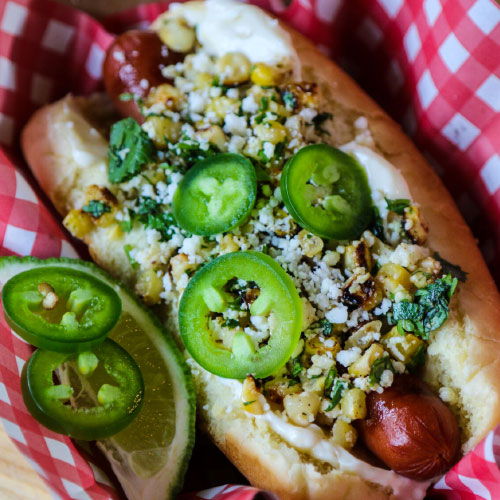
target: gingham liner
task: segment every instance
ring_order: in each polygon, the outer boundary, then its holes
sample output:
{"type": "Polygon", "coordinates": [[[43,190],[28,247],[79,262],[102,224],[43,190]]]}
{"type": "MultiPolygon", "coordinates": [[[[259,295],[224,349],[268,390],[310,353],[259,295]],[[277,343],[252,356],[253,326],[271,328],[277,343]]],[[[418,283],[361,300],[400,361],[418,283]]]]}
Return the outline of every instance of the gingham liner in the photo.
{"type": "MultiPolygon", "coordinates": [[[[395,117],[402,122],[441,174],[482,241],[483,250],[490,263],[499,253],[498,223],[500,215],[500,8],[491,0],[375,0],[349,0],[346,5],[340,0],[295,0],[289,8],[283,8],[279,0],[255,0],[256,4],[268,8],[312,38],[326,52],[335,55],[395,117]]],[[[0,144],[4,146],[0,153],[0,255],[77,256],[51,212],[20,173],[25,168],[18,155],[17,139],[20,128],[35,108],[70,91],[77,93],[99,89],[103,55],[112,37],[104,28],[88,16],[46,0],[0,0],[0,144]]],[[[53,491],[56,499],[113,499],[117,497],[104,473],[85,459],[69,440],[38,425],[25,410],[19,390],[19,373],[31,350],[23,341],[10,332],[1,314],[0,319],[0,417],[9,435],[53,491]]],[[[430,494],[449,499],[500,499],[500,429],[496,429],[439,482],[430,494]]],[[[146,25],[170,3],[164,2],[139,8],[108,18],[104,24],[109,31],[120,31],[126,27],[146,25]]],[[[227,485],[195,494],[185,495],[186,499],[246,500],[254,497],[257,489],[227,485]]]]}

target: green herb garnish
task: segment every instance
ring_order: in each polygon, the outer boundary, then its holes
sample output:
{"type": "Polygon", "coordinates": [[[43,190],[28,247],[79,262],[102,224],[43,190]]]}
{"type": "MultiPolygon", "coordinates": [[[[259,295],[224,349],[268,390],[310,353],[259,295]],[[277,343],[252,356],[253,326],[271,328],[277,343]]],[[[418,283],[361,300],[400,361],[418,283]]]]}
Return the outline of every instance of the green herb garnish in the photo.
{"type": "Polygon", "coordinates": [[[334,379],[335,379],[337,375],[337,371],[334,367],[330,368],[326,377],[324,387],[324,396],[328,396],[330,392],[333,385],[334,379]]]}
{"type": "Polygon", "coordinates": [[[239,321],[235,319],[227,318],[222,324],[223,327],[234,328],[238,327],[239,325],[239,321]]]}
{"type": "Polygon", "coordinates": [[[156,150],[153,143],[146,133],[134,119],[127,118],[114,124],[111,129],[110,142],[108,153],[108,177],[110,182],[115,183],[124,182],[129,180],[140,173],[141,169],[146,165],[153,162],[156,150]]]}
{"type": "Polygon", "coordinates": [[[342,398],[345,391],[349,385],[345,380],[339,379],[335,382],[331,397],[331,402],[325,410],[327,412],[332,410],[338,405],[342,398]]]}
{"type": "Polygon", "coordinates": [[[139,265],[137,261],[132,257],[131,257],[130,253],[133,248],[130,244],[126,244],[123,248],[126,255],[133,269],[137,269],[139,265]]]}
{"type": "Polygon", "coordinates": [[[101,217],[105,213],[111,212],[110,206],[102,201],[96,200],[92,200],[84,206],[82,208],[83,211],[90,214],[92,217],[97,218],[101,217]]]}
{"type": "Polygon", "coordinates": [[[333,118],[333,114],[328,112],[324,112],[316,115],[312,120],[316,133],[330,135],[328,131],[323,128],[324,123],[328,120],[332,119],[333,118]]]}
{"type": "Polygon", "coordinates": [[[369,376],[370,386],[380,382],[382,375],[384,371],[389,370],[395,373],[395,371],[391,361],[388,356],[384,356],[375,360],[371,367],[369,376]]]}
{"type": "Polygon", "coordinates": [[[388,210],[393,212],[399,215],[403,215],[406,208],[410,206],[410,200],[406,199],[396,199],[392,200],[385,198],[387,205],[388,210]]]}

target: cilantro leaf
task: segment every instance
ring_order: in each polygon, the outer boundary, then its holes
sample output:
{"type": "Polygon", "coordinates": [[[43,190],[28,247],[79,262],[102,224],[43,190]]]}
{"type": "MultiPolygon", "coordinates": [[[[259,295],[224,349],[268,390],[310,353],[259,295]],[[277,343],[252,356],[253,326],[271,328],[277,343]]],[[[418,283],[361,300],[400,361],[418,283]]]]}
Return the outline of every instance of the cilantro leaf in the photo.
{"type": "Polygon", "coordinates": [[[268,110],[269,106],[269,97],[263,96],[261,99],[260,105],[258,111],[260,112],[264,112],[268,110]]]}
{"type": "Polygon", "coordinates": [[[222,324],[223,327],[234,328],[238,327],[239,325],[239,321],[235,319],[229,318],[227,318],[222,324]]]}
{"type": "Polygon", "coordinates": [[[449,302],[457,286],[458,280],[450,275],[443,277],[428,285],[425,289],[418,290],[415,294],[415,302],[401,301],[393,305],[392,319],[398,322],[398,326],[407,331],[412,331],[425,340],[428,339],[430,332],[440,327],[447,320],[449,313],[449,302]]]}
{"type": "Polygon", "coordinates": [[[134,119],[127,118],[116,123],[112,126],[110,138],[110,144],[108,152],[108,177],[110,182],[115,183],[124,182],[129,180],[140,173],[143,166],[153,161],[156,149],[153,143],[146,133],[134,119]]]}
{"type": "Polygon", "coordinates": [[[337,371],[334,367],[330,368],[326,377],[324,387],[324,395],[327,396],[330,392],[333,385],[334,380],[337,375],[337,371]]]}
{"type": "Polygon", "coordinates": [[[123,248],[126,255],[129,261],[131,266],[133,269],[137,269],[139,264],[138,263],[130,254],[130,253],[133,248],[130,244],[126,244],[123,248]]]}
{"type": "Polygon", "coordinates": [[[326,336],[330,336],[332,332],[333,326],[333,324],[325,318],[324,318],[319,321],[319,324],[323,331],[323,335],[326,336]]]}
{"type": "Polygon", "coordinates": [[[425,363],[426,348],[425,344],[421,344],[406,366],[409,372],[414,372],[419,366],[423,366],[425,363]]]}
{"type": "Polygon", "coordinates": [[[435,251],[433,257],[441,263],[441,266],[444,273],[449,274],[453,277],[465,283],[467,279],[468,272],[465,271],[458,265],[453,264],[441,257],[439,253],[435,251]]]}
{"type": "Polygon", "coordinates": [[[101,217],[105,213],[111,212],[110,206],[102,201],[96,200],[90,200],[86,205],[82,207],[83,211],[90,214],[92,217],[97,218],[101,217]]]}
{"type": "Polygon", "coordinates": [[[380,382],[382,375],[384,371],[389,370],[395,373],[395,371],[391,361],[388,356],[384,356],[375,360],[371,367],[369,376],[370,386],[380,382]]]}
{"type": "Polygon", "coordinates": [[[345,380],[339,379],[336,382],[331,394],[331,401],[325,411],[328,412],[335,408],[341,400],[345,391],[348,387],[348,383],[345,380]]]}
{"type": "Polygon", "coordinates": [[[373,213],[372,217],[372,221],[370,229],[374,235],[381,240],[385,241],[383,222],[382,217],[381,219],[379,208],[373,205],[372,210],[373,213]]]}
{"type": "Polygon", "coordinates": [[[405,208],[409,207],[411,202],[407,199],[396,199],[392,200],[385,198],[387,205],[388,210],[393,212],[399,215],[403,215],[404,213],[405,208]]]}
{"type": "Polygon", "coordinates": [[[297,100],[293,93],[289,90],[285,90],[282,94],[282,100],[287,110],[292,111],[297,108],[297,100]]]}
{"type": "Polygon", "coordinates": [[[330,135],[328,131],[323,128],[323,124],[328,120],[334,119],[333,118],[333,114],[328,112],[324,112],[316,115],[312,120],[316,133],[330,135]]]}
{"type": "Polygon", "coordinates": [[[296,379],[303,370],[304,369],[298,358],[294,358],[296,359],[293,359],[292,370],[292,377],[296,379]]]}
{"type": "Polygon", "coordinates": [[[139,198],[139,205],[137,215],[138,220],[146,226],[159,232],[161,236],[161,241],[167,241],[171,239],[174,233],[173,228],[176,225],[175,220],[172,214],[164,210],[161,205],[150,197],[144,196],[139,198]]]}

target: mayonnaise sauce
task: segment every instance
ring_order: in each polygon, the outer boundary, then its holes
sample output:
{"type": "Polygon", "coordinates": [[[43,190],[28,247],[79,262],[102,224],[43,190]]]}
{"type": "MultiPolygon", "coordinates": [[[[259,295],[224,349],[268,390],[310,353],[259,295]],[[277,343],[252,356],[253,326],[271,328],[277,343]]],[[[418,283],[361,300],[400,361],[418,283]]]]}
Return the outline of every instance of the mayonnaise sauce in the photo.
{"type": "Polygon", "coordinates": [[[189,2],[182,4],[173,3],[169,9],[168,17],[182,18],[191,26],[196,28],[197,37],[204,51],[210,55],[219,57],[229,52],[242,52],[252,63],[263,62],[271,65],[288,62],[296,63],[297,58],[289,36],[279,25],[277,21],[256,7],[231,0],[207,0],[203,2],[189,2]]]}

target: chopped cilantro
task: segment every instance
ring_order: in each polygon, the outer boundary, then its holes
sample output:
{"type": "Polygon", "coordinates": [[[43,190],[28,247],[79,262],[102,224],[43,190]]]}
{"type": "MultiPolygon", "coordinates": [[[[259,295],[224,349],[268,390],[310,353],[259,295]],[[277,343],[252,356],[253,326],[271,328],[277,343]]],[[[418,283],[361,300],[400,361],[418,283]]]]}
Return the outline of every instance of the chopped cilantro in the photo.
{"type": "Polygon", "coordinates": [[[337,371],[334,367],[330,368],[326,377],[324,387],[324,395],[327,396],[330,394],[331,389],[333,385],[334,380],[337,375],[337,371]]]}
{"type": "Polygon", "coordinates": [[[256,402],[256,400],[250,400],[252,401],[246,401],[242,403],[244,404],[242,405],[247,406],[251,404],[256,402]]]}
{"type": "Polygon", "coordinates": [[[393,212],[399,215],[403,215],[404,213],[405,208],[409,207],[411,202],[407,199],[396,199],[392,200],[385,198],[387,205],[388,210],[393,212]]]}
{"type": "Polygon", "coordinates": [[[260,105],[258,111],[260,112],[264,112],[268,110],[269,106],[269,97],[263,96],[261,99],[260,105]]]}
{"type": "Polygon", "coordinates": [[[139,198],[139,203],[137,215],[139,221],[149,228],[157,230],[161,236],[161,241],[167,241],[171,239],[173,235],[173,226],[175,226],[175,220],[172,214],[165,211],[159,203],[149,197],[144,196],[139,198]]]}
{"type": "Polygon", "coordinates": [[[297,107],[297,100],[293,93],[289,90],[285,90],[282,94],[282,98],[283,102],[284,103],[287,110],[292,111],[297,107]]]}
{"type": "Polygon", "coordinates": [[[426,348],[425,344],[421,344],[415,353],[406,366],[408,370],[408,371],[413,372],[419,367],[424,365],[425,363],[426,348]]]}
{"type": "Polygon", "coordinates": [[[319,321],[319,325],[321,328],[324,336],[329,336],[332,334],[333,324],[325,318],[324,318],[319,321]]]}
{"type": "Polygon", "coordinates": [[[227,318],[222,324],[223,327],[234,328],[238,327],[239,325],[239,321],[235,319],[229,318],[227,318]]]}
{"type": "Polygon", "coordinates": [[[264,154],[264,149],[260,149],[258,153],[258,156],[261,162],[265,164],[269,163],[269,162],[271,159],[267,157],[265,153],[264,154]]]}
{"type": "Polygon", "coordinates": [[[312,120],[316,133],[330,135],[328,131],[323,128],[323,124],[328,120],[332,119],[333,117],[332,113],[327,112],[323,112],[316,115],[312,120]]]}
{"type": "Polygon", "coordinates": [[[405,321],[401,326],[404,330],[413,332],[417,335],[424,339],[428,339],[430,332],[440,327],[448,317],[449,311],[448,304],[459,282],[449,274],[443,278],[438,279],[433,283],[429,284],[426,288],[418,290],[415,294],[415,302],[401,301],[393,305],[393,320],[398,321],[405,321]]]}
{"type": "Polygon", "coordinates": [[[385,240],[384,233],[383,221],[380,215],[380,211],[379,211],[378,207],[374,206],[372,208],[373,214],[372,219],[372,223],[370,228],[373,234],[378,238],[383,241],[385,240]]]}
{"type": "Polygon", "coordinates": [[[105,213],[111,212],[110,206],[102,201],[96,200],[90,200],[82,209],[83,211],[90,214],[92,217],[97,218],[101,217],[105,213]]]}
{"type": "Polygon", "coordinates": [[[130,253],[133,248],[130,244],[126,244],[123,248],[126,255],[133,269],[137,269],[138,267],[138,262],[132,257],[131,257],[130,253]]]}
{"type": "Polygon", "coordinates": [[[115,183],[124,182],[139,174],[143,166],[154,161],[155,150],[155,146],[146,133],[134,119],[127,118],[116,123],[112,126],[110,138],[110,144],[108,152],[108,177],[111,183],[115,183]]]}
{"type": "Polygon", "coordinates": [[[328,412],[335,408],[341,400],[345,391],[349,386],[348,382],[342,379],[338,379],[336,382],[331,394],[331,401],[325,411],[328,412]]]}
{"type": "Polygon", "coordinates": [[[458,265],[453,264],[441,257],[439,253],[435,252],[433,256],[436,260],[438,260],[441,264],[442,269],[445,274],[449,274],[453,277],[465,283],[467,279],[467,272],[465,271],[458,265]]]}
{"type": "Polygon", "coordinates": [[[380,382],[382,375],[384,371],[389,370],[395,373],[395,371],[391,361],[388,356],[384,356],[375,360],[372,365],[370,371],[369,378],[370,386],[380,382]]]}
{"type": "Polygon", "coordinates": [[[292,376],[293,378],[297,378],[304,368],[300,362],[298,358],[294,358],[296,359],[293,359],[292,368],[292,376]]]}
{"type": "Polygon", "coordinates": [[[132,230],[134,222],[135,214],[131,209],[128,209],[128,211],[129,219],[120,221],[119,223],[122,231],[126,233],[130,232],[132,230]]]}

